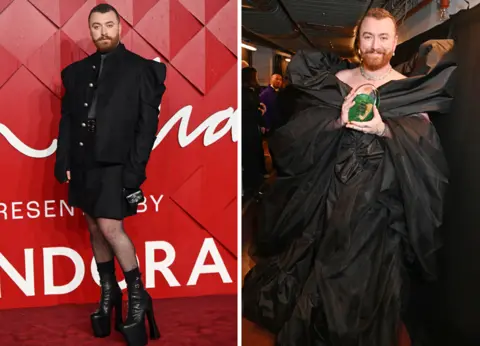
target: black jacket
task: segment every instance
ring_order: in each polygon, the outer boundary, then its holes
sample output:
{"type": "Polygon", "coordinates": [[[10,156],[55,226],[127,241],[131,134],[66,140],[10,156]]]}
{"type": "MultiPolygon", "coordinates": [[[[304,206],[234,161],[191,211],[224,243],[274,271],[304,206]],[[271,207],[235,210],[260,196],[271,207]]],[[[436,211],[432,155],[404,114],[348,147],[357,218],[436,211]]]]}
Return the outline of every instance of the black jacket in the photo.
{"type": "Polygon", "coordinates": [[[160,103],[165,90],[166,68],[165,64],[143,58],[126,49],[122,43],[105,60],[100,77],[96,78],[101,61],[100,55],[98,52],[65,68],[61,74],[65,92],[62,102],[62,106],[56,155],[55,172],[56,179],[60,182],[66,182],[66,171],[82,163],[83,144],[89,134],[86,125],[89,110],[96,91],[96,127],[94,157],[95,162],[110,164],[124,164],[124,188],[139,188],[146,178],[145,170],[156,136],[160,103]]]}

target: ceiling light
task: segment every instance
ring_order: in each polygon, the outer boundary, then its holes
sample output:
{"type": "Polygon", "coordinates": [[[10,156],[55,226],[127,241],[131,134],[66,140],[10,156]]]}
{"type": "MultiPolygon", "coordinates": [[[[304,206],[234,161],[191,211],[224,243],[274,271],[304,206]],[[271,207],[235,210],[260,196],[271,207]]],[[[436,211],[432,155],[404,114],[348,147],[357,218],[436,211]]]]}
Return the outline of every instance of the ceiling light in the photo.
{"type": "Polygon", "coordinates": [[[244,48],[248,50],[255,51],[257,50],[257,48],[247,44],[243,43],[241,44],[242,48],[244,48]]]}

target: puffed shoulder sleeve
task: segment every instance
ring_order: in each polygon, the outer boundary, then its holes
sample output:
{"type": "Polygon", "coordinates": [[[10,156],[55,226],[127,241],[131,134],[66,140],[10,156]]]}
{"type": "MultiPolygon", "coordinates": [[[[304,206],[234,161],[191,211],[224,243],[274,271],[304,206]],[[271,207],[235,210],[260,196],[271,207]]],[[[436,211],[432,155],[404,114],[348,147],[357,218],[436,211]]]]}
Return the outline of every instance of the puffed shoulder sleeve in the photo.
{"type": "Polygon", "coordinates": [[[124,187],[134,189],[139,188],[146,178],[146,166],[155,141],[158,124],[159,107],[166,89],[165,85],[166,73],[166,65],[155,61],[147,61],[141,77],[140,86],[140,104],[139,115],[136,129],[134,146],[130,152],[129,159],[125,167],[124,180],[124,187]]]}
{"type": "Polygon", "coordinates": [[[147,62],[147,65],[144,71],[142,76],[141,93],[141,101],[157,109],[160,104],[164,93],[166,89],[165,83],[166,77],[166,64],[157,62],[152,60],[147,62]]]}

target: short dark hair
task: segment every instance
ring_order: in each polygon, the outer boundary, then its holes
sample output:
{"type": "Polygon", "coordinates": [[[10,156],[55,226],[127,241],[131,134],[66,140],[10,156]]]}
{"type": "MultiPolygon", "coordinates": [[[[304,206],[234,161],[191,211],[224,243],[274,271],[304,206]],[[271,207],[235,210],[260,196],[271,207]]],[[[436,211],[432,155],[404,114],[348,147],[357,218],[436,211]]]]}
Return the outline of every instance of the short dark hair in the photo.
{"type": "Polygon", "coordinates": [[[116,16],[118,21],[120,22],[120,17],[118,12],[114,7],[109,4],[105,3],[100,3],[102,4],[99,4],[93,8],[91,10],[89,14],[88,21],[90,21],[90,19],[93,13],[107,13],[111,11],[115,13],[116,16]]]}

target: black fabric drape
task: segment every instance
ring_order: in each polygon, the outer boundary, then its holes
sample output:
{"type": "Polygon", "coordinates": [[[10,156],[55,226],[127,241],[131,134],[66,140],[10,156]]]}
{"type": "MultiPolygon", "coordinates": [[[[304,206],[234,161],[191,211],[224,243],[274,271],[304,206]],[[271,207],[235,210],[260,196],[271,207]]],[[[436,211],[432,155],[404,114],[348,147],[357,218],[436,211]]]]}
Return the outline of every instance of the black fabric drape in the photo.
{"type": "Polygon", "coordinates": [[[447,39],[451,37],[452,31],[452,20],[447,20],[441,24],[433,27],[429,30],[422,33],[414,37],[413,37],[399,45],[397,47],[395,51],[395,56],[393,56],[391,62],[392,66],[395,66],[405,62],[410,59],[411,59],[414,54],[418,52],[418,48],[424,43],[432,39],[436,40],[447,39]]]}
{"type": "MultiPolygon", "coordinates": [[[[419,337],[416,326],[404,311],[411,281],[436,278],[436,252],[439,246],[437,230],[442,221],[444,194],[448,179],[448,171],[437,135],[431,123],[417,113],[449,113],[452,98],[451,77],[456,68],[454,62],[446,60],[440,62],[428,75],[388,82],[379,88],[381,100],[379,110],[392,133],[392,138],[380,138],[335,126],[342,103],[351,88],[334,77],[336,71],[354,66],[332,55],[319,52],[298,52],[288,67],[291,84],[303,93],[302,106],[285,126],[277,130],[270,143],[280,175],[265,197],[259,231],[254,237],[252,249],[258,263],[245,277],[243,290],[244,316],[277,334],[277,346],[380,346],[395,345],[401,317],[417,341],[419,337]]],[[[416,341],[416,345],[426,345],[416,341]]]]}

